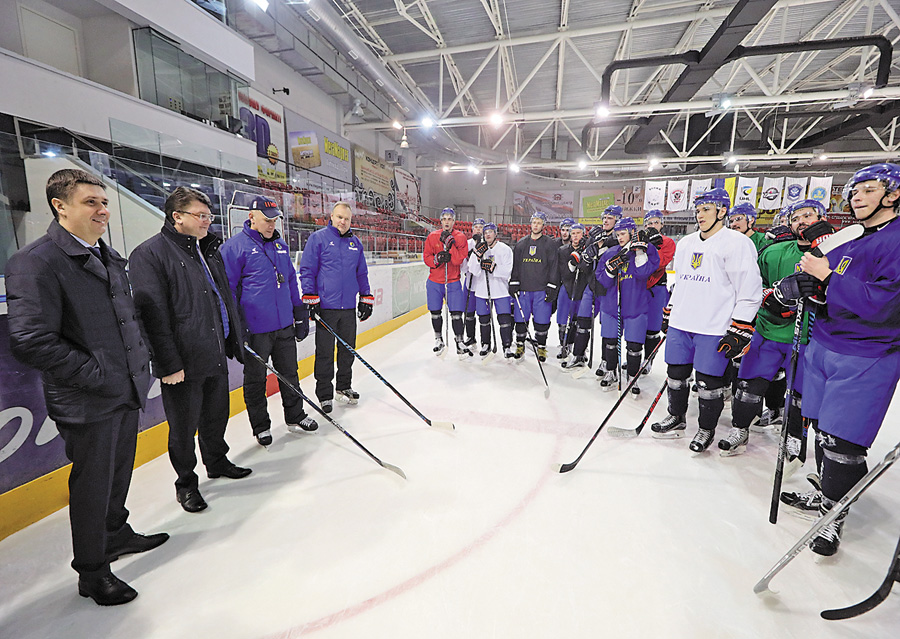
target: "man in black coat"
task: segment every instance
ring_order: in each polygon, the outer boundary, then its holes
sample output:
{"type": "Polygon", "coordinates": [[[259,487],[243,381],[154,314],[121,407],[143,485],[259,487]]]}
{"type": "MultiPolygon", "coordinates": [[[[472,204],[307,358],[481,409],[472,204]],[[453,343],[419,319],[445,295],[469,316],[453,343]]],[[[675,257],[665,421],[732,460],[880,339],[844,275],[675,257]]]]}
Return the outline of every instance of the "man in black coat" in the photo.
{"type": "Polygon", "coordinates": [[[149,355],[142,336],[125,269],[126,260],[102,240],[109,218],[104,182],[82,170],[66,169],[52,174],[45,189],[54,217],[45,235],[17,252],[7,263],[6,280],[11,349],[17,359],[41,371],[48,414],[56,423],[72,466],[69,478],[70,514],[74,556],[72,566],[79,574],[79,593],[101,605],[124,604],[136,598],[137,592],[110,572],[110,563],[123,555],[153,549],[169,539],[166,533],[146,536],[135,533],[129,524],[125,503],[134,465],[139,409],[144,405],[150,384],[149,355]]]}
{"type": "Polygon", "coordinates": [[[198,488],[194,434],[198,433],[201,455],[209,478],[225,477],[235,479],[250,475],[251,469],[237,467],[226,456],[229,450],[224,438],[229,412],[227,356],[243,362],[243,328],[219,252],[221,240],[208,232],[212,217],[208,196],[194,189],[179,186],[169,197],[164,206],[166,220],[161,232],[135,248],[130,258],[135,301],[140,310],[151,349],[154,376],[160,377],[162,398],[169,427],[168,453],[177,475],[175,484],[177,500],[187,512],[199,512],[208,507],[198,488]]]}

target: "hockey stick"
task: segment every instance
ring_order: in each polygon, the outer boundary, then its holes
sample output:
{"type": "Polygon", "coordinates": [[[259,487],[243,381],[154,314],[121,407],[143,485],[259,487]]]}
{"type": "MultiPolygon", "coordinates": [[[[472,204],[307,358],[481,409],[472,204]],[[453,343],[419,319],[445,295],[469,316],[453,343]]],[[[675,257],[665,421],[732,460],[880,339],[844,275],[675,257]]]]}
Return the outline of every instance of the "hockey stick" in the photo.
{"type": "Polygon", "coordinates": [[[808,542],[822,529],[837,519],[839,515],[876,481],[900,456],[900,442],[894,448],[885,455],[884,459],[863,477],[844,497],[834,504],[829,512],[818,520],[798,541],[768,572],[753,588],[755,593],[760,594],[768,590],[768,586],[772,579],[776,575],[799,554],[808,542]]]}
{"type": "Polygon", "coordinates": [[[636,382],[652,357],[656,354],[660,347],[665,342],[666,336],[656,346],[651,354],[645,358],[635,376],[630,381],[626,387],[622,392],[614,405],[595,432],[587,444],[577,458],[572,462],[560,465],[558,469],[559,474],[571,471],[578,464],[604,427],[624,400],[632,387],[636,382]]]}
{"type": "Polygon", "coordinates": [[[244,345],[245,350],[261,363],[283,383],[290,388],[326,420],[346,436],[370,458],[384,468],[406,479],[405,473],[398,467],[382,461],[367,449],[337,422],[321,409],[319,405],[313,402],[300,390],[298,386],[294,385],[264,360],[245,342],[244,345]]]}
{"type": "MultiPolygon", "coordinates": [[[[549,398],[550,390],[546,376],[544,372],[541,360],[538,354],[536,342],[532,337],[526,322],[526,339],[531,344],[545,385],[544,395],[545,399],[549,398]]],[[[519,308],[519,312],[524,318],[524,314],[522,310],[521,305],[518,300],[518,293],[512,297],[519,308]]]]}
{"type": "Polygon", "coordinates": [[[489,281],[491,273],[487,271],[484,271],[488,298],[488,307],[492,338],[492,351],[482,360],[482,364],[485,365],[496,356],[497,349],[497,338],[493,315],[494,307],[494,303],[491,294],[489,281]]]}
{"type": "Polygon", "coordinates": [[[454,430],[455,426],[452,422],[440,421],[432,421],[426,417],[414,406],[389,382],[374,368],[352,347],[342,338],[338,335],[332,327],[320,317],[316,316],[316,321],[330,333],[331,333],[340,344],[351,353],[371,372],[383,383],[398,397],[418,416],[430,426],[450,430],[454,430]]]}
{"type": "Polygon", "coordinates": [[[827,620],[842,620],[858,616],[871,610],[884,601],[890,593],[895,581],[900,581],[900,540],[898,540],[887,575],[878,589],[864,601],[845,608],[821,611],[821,617],[827,620]]]}
{"type": "Polygon", "coordinates": [[[617,375],[619,392],[621,392],[622,386],[622,375],[621,370],[622,366],[621,349],[621,344],[623,336],[623,323],[622,312],[621,275],[618,270],[616,276],[617,298],[617,359],[615,371],[617,375]]]}
{"type": "Polygon", "coordinates": [[[660,400],[662,395],[667,389],[668,379],[663,383],[655,398],[639,425],[636,429],[624,429],[616,427],[610,427],[608,430],[609,435],[616,438],[632,438],[638,436],[648,421],[654,410],[660,400]]]}
{"type": "Polygon", "coordinates": [[[442,311],[444,339],[444,348],[438,356],[443,359],[446,355],[449,344],[449,332],[450,316],[448,290],[448,263],[445,263],[444,300],[443,299],[444,305],[442,311]]]}

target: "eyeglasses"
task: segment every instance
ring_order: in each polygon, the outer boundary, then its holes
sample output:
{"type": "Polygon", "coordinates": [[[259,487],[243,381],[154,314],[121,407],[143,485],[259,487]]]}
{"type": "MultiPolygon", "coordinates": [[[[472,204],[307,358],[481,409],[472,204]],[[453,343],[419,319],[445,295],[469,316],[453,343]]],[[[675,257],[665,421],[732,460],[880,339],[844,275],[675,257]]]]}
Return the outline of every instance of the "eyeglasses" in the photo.
{"type": "Polygon", "coordinates": [[[196,213],[188,211],[180,210],[174,210],[179,213],[191,215],[197,218],[202,221],[211,221],[215,218],[213,214],[205,213],[196,213]]]}

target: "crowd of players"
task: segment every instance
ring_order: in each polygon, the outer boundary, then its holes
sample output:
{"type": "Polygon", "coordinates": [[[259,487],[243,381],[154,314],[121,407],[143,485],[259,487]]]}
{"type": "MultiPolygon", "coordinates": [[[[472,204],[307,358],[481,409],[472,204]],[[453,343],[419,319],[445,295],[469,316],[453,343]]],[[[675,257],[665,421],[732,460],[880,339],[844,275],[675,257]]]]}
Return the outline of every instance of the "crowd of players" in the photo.
{"type": "MultiPolygon", "coordinates": [[[[837,246],[828,257],[821,252],[835,232],[820,201],[808,199],[783,208],[766,234],[755,230],[756,210],[747,202],[732,207],[728,191],[716,187],[694,198],[697,230],[676,242],[662,234],[663,216],[657,209],[645,212],[642,229],[617,206],[606,207],[601,224],[589,229],[569,218],[560,223],[560,239],[543,234],[548,217],[538,210],[531,218],[531,233],[510,247],[499,240],[496,225],[479,218],[473,221],[471,239],[454,229],[455,211],[443,209],[439,228],[427,237],[423,258],[431,270],[426,289],[438,356],[445,355],[448,344],[442,310],[446,299],[457,356],[463,360],[475,359],[477,322],[480,327],[480,357],[487,363],[497,351],[496,324],[504,357],[521,363],[529,341],[541,363],[548,359],[547,343],[555,311],[561,366],[578,378],[588,370],[587,350],[599,322],[601,360],[596,372],[601,390],[622,389],[620,370],[626,370],[634,397],[641,392],[635,376],[647,372],[661,340],[666,339],[668,416],[650,426],[655,439],[682,438],[693,380],[699,403],[699,426],[688,448],[697,455],[709,449],[727,399],[731,397],[731,429],[716,444],[724,457],[745,452],[751,426],[763,428],[786,422],[788,476],[805,461],[807,429],[814,427],[816,472],[808,475],[814,489],[804,493],[783,492],[780,499],[799,514],[815,518],[828,512],[867,472],[866,455],[882,423],[900,376],[900,261],[888,257],[899,240],[900,164],[877,164],[858,170],[845,187],[844,197],[864,231],[858,239],[837,246]],[[674,270],[675,282],[667,282],[667,270],[674,270]]],[[[837,552],[846,509],[832,525],[824,527],[810,543],[814,552],[827,556],[837,552]]]]}

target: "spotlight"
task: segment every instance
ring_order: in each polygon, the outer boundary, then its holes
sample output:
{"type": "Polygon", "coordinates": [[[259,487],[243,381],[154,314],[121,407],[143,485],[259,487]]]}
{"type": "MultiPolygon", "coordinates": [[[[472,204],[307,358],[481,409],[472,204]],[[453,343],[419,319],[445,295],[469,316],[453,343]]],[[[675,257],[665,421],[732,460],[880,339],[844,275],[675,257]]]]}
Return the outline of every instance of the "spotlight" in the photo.
{"type": "Polygon", "coordinates": [[[365,114],[360,99],[354,99],[353,107],[350,112],[350,115],[362,118],[365,114]]]}
{"type": "Polygon", "coordinates": [[[514,162],[509,164],[509,170],[513,173],[519,173],[520,171],[520,166],[516,163],[514,162]]]}
{"type": "Polygon", "coordinates": [[[595,115],[597,119],[601,119],[609,116],[609,110],[607,105],[602,102],[598,101],[595,105],[595,115]]]}
{"type": "Polygon", "coordinates": [[[401,138],[400,148],[405,149],[409,148],[409,145],[406,132],[405,133],[405,129],[401,138]]]}
{"type": "Polygon", "coordinates": [[[503,124],[504,120],[503,115],[500,112],[494,113],[490,116],[490,123],[495,127],[499,127],[503,124]]]}
{"type": "Polygon", "coordinates": [[[651,170],[655,168],[659,165],[659,161],[656,157],[651,157],[649,160],[649,169],[652,169],[651,170]]]}
{"type": "Polygon", "coordinates": [[[485,174],[482,181],[482,185],[486,185],[487,183],[487,175],[485,172],[485,174]]]}
{"type": "Polygon", "coordinates": [[[443,173],[448,173],[449,171],[449,165],[445,165],[447,164],[443,165],[442,170],[443,173]]]}
{"type": "Polygon", "coordinates": [[[395,120],[392,123],[392,127],[397,130],[401,130],[403,127],[399,121],[395,120]]]}
{"type": "Polygon", "coordinates": [[[585,170],[587,167],[587,162],[584,158],[580,158],[582,159],[579,159],[577,165],[580,171],[581,170],[585,170]]]}
{"type": "Polygon", "coordinates": [[[726,165],[733,164],[737,162],[737,157],[732,154],[728,154],[730,155],[726,155],[725,162],[726,165]]]}
{"type": "Polygon", "coordinates": [[[422,127],[427,130],[428,129],[432,128],[434,126],[434,122],[430,117],[426,116],[427,117],[422,118],[421,123],[422,127]]]}

